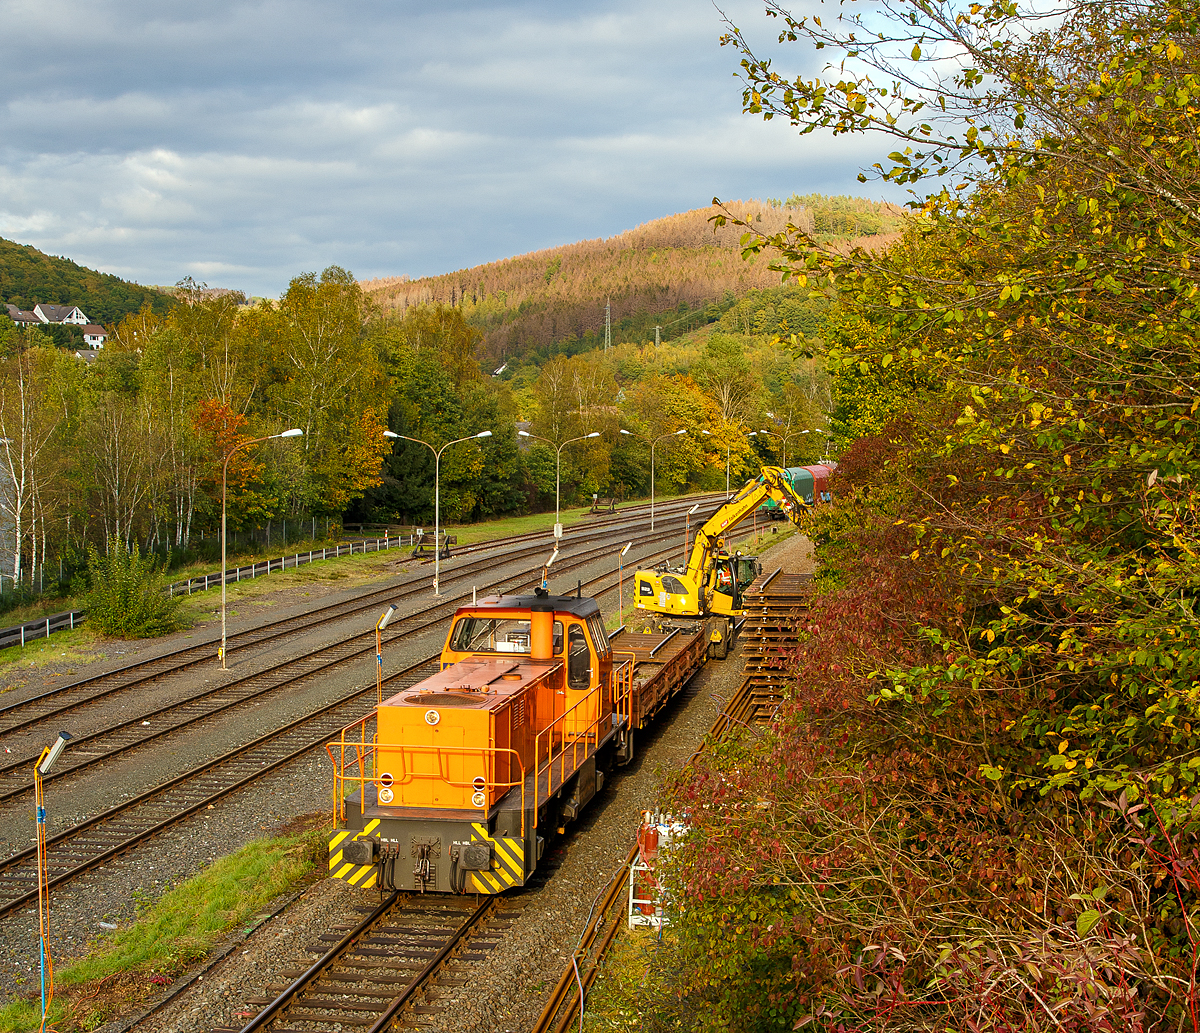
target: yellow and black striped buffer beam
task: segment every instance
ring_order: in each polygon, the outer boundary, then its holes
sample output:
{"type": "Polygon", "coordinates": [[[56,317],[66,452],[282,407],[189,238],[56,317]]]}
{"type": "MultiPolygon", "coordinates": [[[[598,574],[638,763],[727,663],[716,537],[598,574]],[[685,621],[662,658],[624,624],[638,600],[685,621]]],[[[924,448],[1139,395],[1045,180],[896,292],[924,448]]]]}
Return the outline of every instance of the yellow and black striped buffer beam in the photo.
{"type": "Polygon", "coordinates": [[[522,839],[505,837],[493,838],[489,836],[486,827],[479,823],[473,823],[473,841],[488,841],[493,847],[492,867],[488,872],[470,872],[470,886],[475,892],[483,894],[498,894],[510,888],[523,885],[525,880],[525,851],[522,839]]]}
{"type": "Polygon", "coordinates": [[[344,861],[341,845],[347,838],[358,839],[371,833],[379,824],[379,819],[370,821],[362,831],[352,836],[348,830],[336,830],[329,840],[329,867],[331,877],[346,881],[352,885],[368,889],[376,884],[378,876],[378,868],[376,864],[358,865],[344,861]]]}

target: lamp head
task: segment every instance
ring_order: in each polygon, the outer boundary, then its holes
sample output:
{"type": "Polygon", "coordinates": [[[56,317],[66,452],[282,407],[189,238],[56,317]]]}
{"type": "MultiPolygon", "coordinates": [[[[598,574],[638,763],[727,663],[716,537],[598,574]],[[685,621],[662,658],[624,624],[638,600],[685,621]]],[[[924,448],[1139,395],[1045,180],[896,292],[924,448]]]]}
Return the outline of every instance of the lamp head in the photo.
{"type": "Polygon", "coordinates": [[[545,563],[545,567],[548,568],[554,563],[558,556],[559,549],[556,546],[552,553],[545,563]]]}
{"type": "Polygon", "coordinates": [[[484,430],[475,435],[476,438],[486,438],[492,436],[492,430],[484,430]]]}
{"type": "Polygon", "coordinates": [[[385,438],[396,439],[400,438],[400,435],[388,429],[383,430],[383,435],[385,438]]]}
{"type": "Polygon", "coordinates": [[[601,436],[600,432],[592,432],[588,434],[587,433],[586,438],[596,438],[601,436]]]}
{"type": "Polygon", "coordinates": [[[687,433],[686,428],[679,430],[673,433],[680,435],[687,433]]]}
{"type": "Polygon", "coordinates": [[[517,433],[518,436],[525,437],[531,437],[531,434],[527,431],[523,430],[519,430],[517,433]]]}
{"type": "Polygon", "coordinates": [[[699,432],[700,434],[706,436],[711,436],[711,432],[707,430],[700,430],[699,432]]]}
{"type": "Polygon", "coordinates": [[[618,430],[620,434],[628,436],[632,436],[631,432],[623,428],[618,430]]]}
{"type": "Polygon", "coordinates": [[[389,605],[388,608],[381,617],[377,625],[377,630],[381,631],[385,629],[396,611],[395,605],[389,605]]]}
{"type": "Polygon", "coordinates": [[[303,430],[298,428],[293,428],[274,436],[281,438],[289,438],[303,435],[303,430]]]}
{"type": "Polygon", "coordinates": [[[620,556],[624,556],[628,552],[632,545],[632,541],[629,541],[624,547],[621,551],[620,556]]]}
{"type": "Polygon", "coordinates": [[[687,513],[688,516],[695,514],[700,507],[700,503],[696,503],[687,513]]]}
{"type": "Polygon", "coordinates": [[[70,732],[60,731],[58,738],[38,765],[37,770],[40,775],[44,776],[48,775],[60,756],[71,737],[70,732]]]}

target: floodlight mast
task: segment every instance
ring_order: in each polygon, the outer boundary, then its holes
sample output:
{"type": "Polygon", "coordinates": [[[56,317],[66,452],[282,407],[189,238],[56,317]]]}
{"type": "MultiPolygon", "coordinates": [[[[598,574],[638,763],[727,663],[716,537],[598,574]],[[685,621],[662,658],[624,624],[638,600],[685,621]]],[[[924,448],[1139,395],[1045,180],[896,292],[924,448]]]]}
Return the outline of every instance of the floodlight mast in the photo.
{"type": "Polygon", "coordinates": [[[542,590],[547,590],[548,578],[548,571],[557,558],[559,553],[557,544],[548,558],[543,567],[543,574],[541,582],[541,586],[542,590]]]}
{"type": "Polygon", "coordinates": [[[38,908],[42,1017],[41,1028],[46,1029],[48,1009],[53,997],[53,964],[48,942],[50,931],[49,878],[47,847],[47,827],[43,780],[51,771],[72,736],[67,731],[60,731],[57,740],[49,747],[44,748],[34,767],[35,811],[36,834],[35,845],[38,898],[38,908]],[[49,998],[47,994],[47,974],[49,974],[49,998]]]}
{"type": "Polygon", "coordinates": [[[375,627],[377,651],[377,701],[381,706],[382,700],[382,645],[381,634],[396,612],[395,604],[389,604],[388,608],[380,617],[375,627]]]}

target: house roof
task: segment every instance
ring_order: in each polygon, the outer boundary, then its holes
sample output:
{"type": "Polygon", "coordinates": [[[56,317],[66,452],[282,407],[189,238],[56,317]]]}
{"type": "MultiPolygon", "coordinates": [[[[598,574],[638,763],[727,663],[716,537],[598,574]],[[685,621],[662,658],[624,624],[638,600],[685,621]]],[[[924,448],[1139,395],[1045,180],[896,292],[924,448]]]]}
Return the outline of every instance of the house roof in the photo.
{"type": "Polygon", "coordinates": [[[107,336],[107,332],[103,326],[90,323],[82,327],[82,332],[86,335],[94,336],[98,335],[103,336],[107,336]]]}
{"type": "Polygon", "coordinates": [[[54,323],[60,323],[77,312],[86,319],[86,315],[75,305],[55,305],[38,303],[33,310],[44,317],[47,322],[54,323]]]}
{"type": "Polygon", "coordinates": [[[42,323],[41,319],[33,312],[19,309],[16,305],[6,304],[7,314],[12,321],[18,323],[42,323]]]}

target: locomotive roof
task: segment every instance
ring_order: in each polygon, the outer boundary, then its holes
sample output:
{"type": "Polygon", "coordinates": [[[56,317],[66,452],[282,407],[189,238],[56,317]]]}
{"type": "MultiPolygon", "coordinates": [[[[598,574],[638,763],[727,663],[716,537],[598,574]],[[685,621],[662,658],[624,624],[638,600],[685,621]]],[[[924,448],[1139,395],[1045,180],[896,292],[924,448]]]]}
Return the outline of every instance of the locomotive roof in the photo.
{"type": "Polygon", "coordinates": [[[518,610],[567,612],[582,619],[600,613],[599,607],[594,598],[563,595],[548,595],[537,595],[490,596],[482,598],[470,606],[462,606],[459,610],[499,609],[514,609],[518,610]]]}

